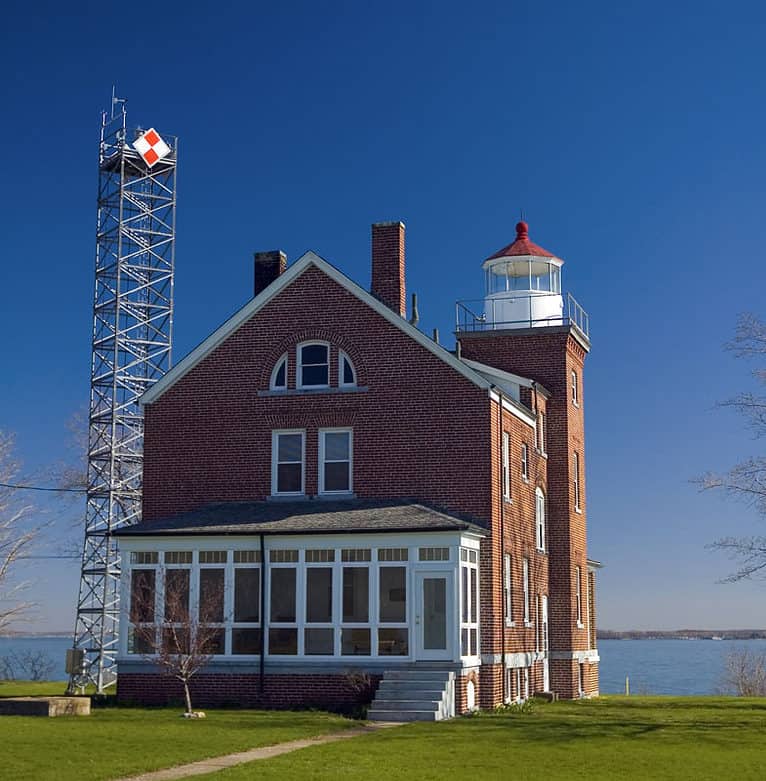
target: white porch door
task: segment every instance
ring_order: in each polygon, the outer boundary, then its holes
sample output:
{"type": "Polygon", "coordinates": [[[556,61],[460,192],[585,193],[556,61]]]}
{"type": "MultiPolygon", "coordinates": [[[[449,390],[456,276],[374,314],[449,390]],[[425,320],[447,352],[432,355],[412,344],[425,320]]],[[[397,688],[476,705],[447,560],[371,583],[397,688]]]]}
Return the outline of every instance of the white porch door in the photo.
{"type": "Polygon", "coordinates": [[[415,617],[416,658],[424,660],[439,660],[451,658],[453,629],[452,588],[452,572],[434,572],[415,572],[415,584],[416,592],[415,617]]]}
{"type": "Polygon", "coordinates": [[[549,666],[549,643],[548,620],[548,597],[543,594],[541,598],[542,628],[542,650],[544,655],[543,662],[543,691],[550,691],[549,666]]]}

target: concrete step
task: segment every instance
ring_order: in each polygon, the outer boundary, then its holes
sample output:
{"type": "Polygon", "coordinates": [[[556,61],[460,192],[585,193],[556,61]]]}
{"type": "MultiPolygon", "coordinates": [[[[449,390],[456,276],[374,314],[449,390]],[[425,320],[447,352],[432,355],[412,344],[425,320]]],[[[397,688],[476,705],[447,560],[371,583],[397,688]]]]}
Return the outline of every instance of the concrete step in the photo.
{"type": "Polygon", "coordinates": [[[384,672],[384,680],[430,681],[447,682],[449,675],[449,671],[434,669],[399,669],[384,672]]]}
{"type": "Polygon", "coordinates": [[[371,720],[395,722],[430,721],[436,721],[441,719],[437,710],[396,710],[370,709],[366,717],[371,720]]]}
{"type": "Polygon", "coordinates": [[[441,699],[424,698],[412,699],[386,699],[376,698],[370,706],[376,710],[399,710],[403,711],[438,710],[441,708],[441,699]]]}
{"type": "Polygon", "coordinates": [[[411,693],[416,692],[420,695],[427,696],[433,695],[440,697],[446,686],[446,681],[444,685],[440,685],[436,682],[391,682],[383,679],[380,684],[377,691],[378,697],[382,694],[407,693],[411,693]]]}

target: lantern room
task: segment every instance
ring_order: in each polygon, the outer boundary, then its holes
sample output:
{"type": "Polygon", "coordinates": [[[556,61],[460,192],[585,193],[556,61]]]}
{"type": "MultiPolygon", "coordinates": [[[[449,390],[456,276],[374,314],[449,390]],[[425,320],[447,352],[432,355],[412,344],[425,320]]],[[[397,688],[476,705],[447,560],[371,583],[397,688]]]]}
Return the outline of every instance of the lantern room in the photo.
{"type": "Polygon", "coordinates": [[[527,222],[518,222],[516,240],[487,259],[483,265],[486,277],[485,306],[486,326],[490,328],[519,328],[563,324],[563,301],[561,291],[561,268],[563,261],[529,240],[527,222]]]}

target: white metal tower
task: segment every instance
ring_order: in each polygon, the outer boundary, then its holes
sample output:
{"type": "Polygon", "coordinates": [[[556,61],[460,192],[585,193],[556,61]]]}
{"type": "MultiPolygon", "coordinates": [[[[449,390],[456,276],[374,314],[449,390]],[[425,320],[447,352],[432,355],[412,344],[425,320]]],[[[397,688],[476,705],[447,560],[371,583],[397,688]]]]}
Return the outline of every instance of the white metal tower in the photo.
{"type": "Polygon", "coordinates": [[[118,646],[120,564],[112,534],[115,530],[140,521],[142,481],[143,415],[138,400],[144,392],[170,369],[171,357],[175,231],[177,138],[162,137],[155,131],[128,131],[125,102],[113,96],[111,110],[102,114],[99,154],[99,173],[88,454],[87,502],[81,576],[73,648],[67,658],[70,692],[92,684],[100,694],[116,682],[116,657],[118,646]]]}

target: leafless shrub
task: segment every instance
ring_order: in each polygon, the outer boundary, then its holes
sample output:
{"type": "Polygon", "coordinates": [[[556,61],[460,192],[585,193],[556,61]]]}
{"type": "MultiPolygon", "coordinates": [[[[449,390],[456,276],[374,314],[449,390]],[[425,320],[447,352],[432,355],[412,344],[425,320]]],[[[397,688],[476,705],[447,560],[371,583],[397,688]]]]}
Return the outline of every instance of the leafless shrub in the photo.
{"type": "Polygon", "coordinates": [[[48,681],[55,668],[55,663],[47,652],[42,651],[24,650],[22,651],[12,652],[0,658],[0,679],[9,680],[48,681]]]}
{"type": "Polygon", "coordinates": [[[160,667],[163,673],[180,681],[183,685],[187,715],[193,715],[193,711],[189,684],[192,678],[210,662],[222,644],[223,600],[223,587],[208,586],[200,595],[198,610],[189,609],[189,570],[165,570],[163,609],[158,615],[154,583],[139,576],[132,582],[130,614],[134,647],[144,658],[160,667]]]}
{"type": "Polygon", "coordinates": [[[738,648],[728,653],[725,659],[724,673],[722,679],[722,690],[726,693],[749,697],[753,696],[766,696],[766,653],[755,653],[748,649],[738,648]]]}

